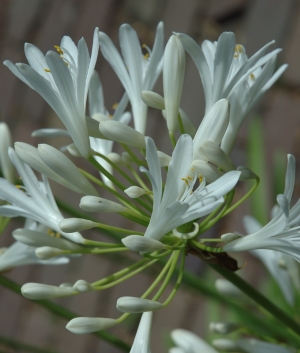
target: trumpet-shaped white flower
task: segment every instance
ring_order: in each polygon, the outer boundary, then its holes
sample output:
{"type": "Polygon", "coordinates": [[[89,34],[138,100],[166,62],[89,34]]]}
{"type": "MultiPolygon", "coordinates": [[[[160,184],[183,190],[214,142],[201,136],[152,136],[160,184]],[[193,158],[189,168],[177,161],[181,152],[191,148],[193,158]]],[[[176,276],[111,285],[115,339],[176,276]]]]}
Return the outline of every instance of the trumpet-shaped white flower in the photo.
{"type": "Polygon", "coordinates": [[[141,318],[139,325],[130,353],[151,353],[150,342],[150,338],[152,319],[153,313],[151,312],[144,312],[141,318]]]}
{"type": "MultiPolygon", "coordinates": [[[[182,329],[177,329],[172,331],[171,335],[172,339],[176,345],[182,349],[182,350],[178,352],[187,353],[197,353],[201,352],[210,353],[218,353],[217,351],[206,342],[198,336],[195,334],[189,331],[182,329]]],[[[178,351],[172,348],[169,352],[170,352],[174,353],[178,351]]]]}
{"type": "Polygon", "coordinates": [[[236,45],[236,41],[234,33],[230,32],[224,32],[220,36],[217,42],[213,43],[207,40],[200,46],[190,37],[184,34],[176,34],[182,42],[185,49],[191,56],[199,72],[203,85],[206,103],[206,114],[215,102],[223,98],[227,98],[230,103],[230,119],[228,128],[222,141],[221,147],[229,154],[231,150],[238,131],[245,117],[249,111],[256,103],[266,90],[270,88],[273,84],[284,71],[288,65],[283,65],[274,73],[277,55],[282,49],[277,49],[266,55],[269,46],[275,42],[273,41],[267,44],[252,56],[249,60],[242,45],[236,45]]]}
{"type": "MultiPolygon", "coordinates": [[[[283,268],[280,264],[283,254],[277,251],[260,249],[250,251],[252,254],[260,259],[270,273],[274,279],[278,284],[284,296],[288,303],[293,304],[294,302],[294,294],[292,282],[289,273],[286,268],[283,268]]],[[[259,222],[253,217],[248,216],[244,218],[244,227],[248,233],[254,233],[262,228],[259,222]]],[[[295,261],[294,258],[290,260],[295,261]]]]}
{"type": "Polygon", "coordinates": [[[142,101],[141,94],[142,90],[151,90],[153,87],[162,69],[163,45],[164,36],[163,35],[163,24],[161,21],[158,25],[154,44],[152,52],[147,46],[148,55],[143,55],[140,44],[136,33],[131,26],[127,24],[123,24],[120,28],[119,34],[121,50],[123,59],[112,42],[106,34],[101,32],[99,34],[100,48],[103,55],[112,67],[123,85],[128,95],[132,108],[135,129],[143,134],[145,133],[146,125],[147,105],[142,101]]]}
{"type": "Polygon", "coordinates": [[[98,35],[99,30],[96,28],[94,34],[92,52],[90,58],[85,39],[80,39],[77,47],[69,36],[64,36],[59,47],[56,47],[59,54],[49,50],[45,57],[38,48],[31,44],[25,43],[25,54],[30,66],[28,65],[19,63],[15,65],[8,60],[3,63],[19,78],[31,88],[38,92],[47,102],[60,118],[70,134],[79,151],[84,157],[88,157],[90,153],[90,148],[88,132],[85,117],[85,111],[87,95],[90,81],[96,62],[99,48],[98,35]]]}
{"type": "Polygon", "coordinates": [[[43,183],[40,183],[30,167],[25,164],[19,159],[14,150],[10,147],[9,154],[11,159],[23,181],[25,188],[25,193],[4,179],[0,178],[0,199],[4,200],[10,203],[12,205],[4,205],[0,206],[0,215],[8,217],[16,217],[20,216],[31,219],[45,225],[54,230],[62,234],[67,238],[78,243],[82,243],[85,239],[78,233],[73,233],[71,234],[62,232],[59,227],[59,222],[64,219],[59,210],[56,204],[49,185],[47,178],[43,177],[43,183]]]}
{"type": "Polygon", "coordinates": [[[278,195],[277,199],[279,206],[272,220],[265,226],[253,233],[227,243],[223,248],[224,251],[234,252],[243,251],[247,251],[259,249],[266,249],[278,251],[292,256],[296,260],[300,263],[300,254],[299,250],[300,244],[300,224],[300,200],[290,209],[290,203],[294,187],[295,175],[295,159],[293,155],[288,155],[288,162],[285,183],[284,195],[278,195]]]}
{"type": "MultiPolygon", "coordinates": [[[[124,112],[128,103],[128,97],[126,93],[123,96],[121,100],[117,106],[113,115],[111,116],[105,106],[103,92],[101,82],[98,73],[94,70],[91,80],[89,88],[89,112],[91,117],[99,122],[105,120],[112,119],[123,123],[128,124],[131,119],[131,114],[128,112],[124,112]]],[[[112,152],[113,146],[113,141],[94,137],[90,137],[90,144],[92,149],[97,152],[105,156],[112,152]]],[[[113,173],[113,169],[111,165],[106,161],[99,156],[93,156],[111,175],[113,173]]],[[[113,187],[113,183],[104,175],[100,173],[102,178],[106,185],[113,187]]]]}
{"type": "Polygon", "coordinates": [[[141,166],[141,171],[145,172],[148,176],[152,185],[154,201],[152,214],[149,225],[144,236],[159,240],[165,234],[181,225],[208,214],[211,212],[223,202],[223,196],[231,190],[236,184],[240,176],[240,172],[234,171],[227,173],[210,185],[206,186],[204,181],[193,191],[198,175],[191,166],[193,155],[193,145],[192,138],[188,135],[182,135],[178,141],[174,150],[168,171],[164,192],[162,192],[162,180],[159,159],[154,142],[151,138],[147,138],[146,157],[149,168],[149,171],[141,166]]]}

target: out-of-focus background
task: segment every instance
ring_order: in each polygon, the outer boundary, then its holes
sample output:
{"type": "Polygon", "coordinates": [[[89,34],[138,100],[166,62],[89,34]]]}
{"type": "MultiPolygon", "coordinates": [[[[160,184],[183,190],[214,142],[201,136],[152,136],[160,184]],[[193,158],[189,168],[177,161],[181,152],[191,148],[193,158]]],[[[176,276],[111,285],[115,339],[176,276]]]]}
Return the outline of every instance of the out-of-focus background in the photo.
{"type": "MultiPolygon", "coordinates": [[[[300,2],[295,0],[146,0],[1,0],[0,5],[0,53],[1,61],[8,59],[14,62],[26,62],[23,50],[25,42],[33,43],[45,53],[59,43],[63,35],[69,35],[76,42],[83,36],[91,49],[92,36],[95,27],[106,33],[118,44],[118,28],[123,23],[130,23],[136,30],[142,43],[152,47],[157,23],[162,20],[165,25],[165,43],[173,31],[187,33],[200,43],[203,39],[216,40],[223,31],[235,31],[238,43],[245,45],[249,57],[270,40],[276,40],[274,47],[284,48],[278,59],[278,65],[287,62],[289,67],[280,80],[265,96],[253,115],[260,115],[263,128],[266,170],[269,177],[266,187],[270,196],[274,187],[272,182],[274,155],[293,153],[300,163],[300,66],[300,2]]],[[[91,335],[76,336],[65,329],[65,321],[54,316],[32,302],[0,286],[0,335],[61,352],[83,353],[94,352],[114,353],[120,351],[91,335]]],[[[46,127],[62,127],[59,119],[37,93],[31,90],[11,73],[5,66],[0,66],[0,103],[1,119],[9,125],[15,141],[27,142],[35,146],[42,141],[59,147],[63,141],[45,141],[30,136],[33,130],[46,127]]],[[[201,295],[181,288],[172,303],[165,309],[154,313],[154,323],[152,333],[152,352],[165,352],[164,344],[169,341],[169,332],[175,328],[185,328],[203,336],[207,333],[209,319],[220,320],[220,310],[216,311],[201,295]]],[[[9,271],[4,274],[19,283],[36,282],[58,285],[63,282],[74,282],[80,278],[92,282],[120,268],[120,261],[108,256],[85,256],[66,266],[27,266],[9,271]]],[[[136,277],[108,291],[84,294],[77,297],[58,301],[83,316],[117,317],[118,313],[114,306],[119,296],[141,294],[153,278],[147,274],[136,277]]],[[[187,55],[187,70],[181,106],[198,127],[203,116],[204,100],[199,76],[191,59],[187,55]]],[[[121,85],[100,52],[97,67],[103,84],[107,110],[111,110],[112,105],[119,100],[123,92],[121,85]]],[[[150,109],[147,134],[155,138],[159,147],[166,152],[170,151],[170,141],[163,139],[165,131],[160,113],[150,109]]],[[[238,165],[248,164],[245,155],[249,125],[247,120],[240,133],[232,156],[238,165]]],[[[139,316],[135,315],[130,321],[109,330],[130,344],[134,336],[139,316]]],[[[242,271],[252,283],[263,283],[265,276],[264,270],[256,264],[257,260],[248,255],[247,266],[242,271]]],[[[227,218],[214,233],[218,234],[233,231],[243,231],[240,219],[248,207],[227,218]]],[[[199,281],[205,281],[203,264],[197,259],[189,255],[187,267],[199,276],[199,281]]],[[[63,191],[53,183],[54,192],[63,200],[78,204],[79,196],[67,191],[63,191]]],[[[12,243],[11,231],[13,227],[9,227],[7,232],[1,236],[1,248],[12,243]]],[[[273,201],[271,196],[263,201],[270,207],[273,201]]],[[[0,350],[4,352],[16,352],[11,348],[2,348],[0,343],[0,350]]],[[[161,80],[154,89],[161,93],[161,80]]],[[[241,266],[246,258],[239,256],[241,266]]],[[[22,226],[21,220],[17,225],[22,226]]]]}

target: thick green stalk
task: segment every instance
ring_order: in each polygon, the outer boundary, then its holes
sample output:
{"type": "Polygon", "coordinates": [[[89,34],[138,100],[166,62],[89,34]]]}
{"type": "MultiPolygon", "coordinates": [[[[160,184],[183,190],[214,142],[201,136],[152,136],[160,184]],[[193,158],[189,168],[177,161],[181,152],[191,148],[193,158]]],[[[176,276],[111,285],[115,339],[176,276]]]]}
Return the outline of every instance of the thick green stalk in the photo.
{"type": "MultiPolygon", "coordinates": [[[[269,312],[274,318],[284,324],[283,328],[284,327],[290,328],[292,330],[299,336],[300,332],[300,325],[289,316],[283,311],[274,304],[267,298],[260,293],[253,287],[250,285],[239,276],[233,272],[225,269],[217,265],[209,264],[213,269],[233,284],[254,301],[265,310],[269,312]]],[[[298,339],[298,345],[300,342],[300,336],[298,339]]]]}
{"type": "MultiPolygon", "coordinates": [[[[56,315],[69,320],[81,316],[67,309],[62,306],[47,300],[35,300],[34,303],[44,307],[51,312],[56,315]]],[[[122,350],[123,351],[127,352],[130,350],[130,346],[110,333],[103,331],[99,331],[92,334],[99,337],[122,350]]],[[[0,275],[0,284],[13,291],[21,295],[21,286],[9,279],[5,277],[0,275]]]]}

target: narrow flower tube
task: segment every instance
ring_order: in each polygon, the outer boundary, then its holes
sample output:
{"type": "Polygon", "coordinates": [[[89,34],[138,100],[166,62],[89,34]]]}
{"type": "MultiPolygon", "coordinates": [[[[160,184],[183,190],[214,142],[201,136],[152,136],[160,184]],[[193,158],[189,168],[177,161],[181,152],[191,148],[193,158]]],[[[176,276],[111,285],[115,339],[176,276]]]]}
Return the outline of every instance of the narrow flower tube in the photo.
{"type": "Polygon", "coordinates": [[[137,186],[132,186],[128,188],[123,191],[131,198],[137,198],[145,194],[145,190],[137,186]]]}
{"type": "Polygon", "coordinates": [[[117,324],[117,321],[113,319],[109,318],[95,318],[83,317],[79,317],[71,320],[66,326],[67,329],[73,333],[78,334],[84,334],[98,331],[106,329],[111,327],[117,324]]]}
{"type": "Polygon", "coordinates": [[[163,85],[165,105],[165,110],[167,125],[170,134],[174,134],[178,121],[178,115],[182,91],[185,72],[185,52],[181,42],[175,35],[172,35],[169,40],[166,46],[164,55],[163,70],[163,85]]]}
{"type": "Polygon", "coordinates": [[[12,146],[12,140],[10,131],[6,123],[2,122],[0,124],[0,165],[2,173],[5,179],[6,179],[13,184],[15,180],[15,176],[14,167],[9,157],[8,152],[8,148],[12,146]]]}
{"type": "Polygon", "coordinates": [[[98,225],[94,222],[93,221],[77,218],[68,218],[70,219],[65,219],[60,222],[59,225],[60,228],[63,232],[70,233],[78,231],[80,231],[92,228],[98,225]]]}
{"type": "Polygon", "coordinates": [[[132,297],[126,296],[128,297],[122,297],[118,299],[116,306],[119,311],[126,313],[137,313],[151,311],[161,309],[164,305],[160,303],[159,302],[140,298],[132,297]]]}
{"type": "Polygon", "coordinates": [[[145,149],[145,139],[144,135],[134,129],[123,123],[117,121],[111,120],[105,120],[107,121],[102,121],[99,125],[100,132],[109,139],[114,141],[138,148],[145,149]]]}
{"type": "Polygon", "coordinates": [[[159,250],[166,248],[166,246],[158,240],[138,235],[129,235],[121,240],[124,245],[131,250],[137,252],[151,252],[159,250]]]}
{"type": "Polygon", "coordinates": [[[98,193],[92,185],[83,175],[72,161],[68,158],[61,152],[49,145],[43,144],[38,145],[38,151],[39,155],[45,164],[56,173],[62,177],[63,179],[68,180],[84,193],[84,194],[98,196],[98,193]]]}
{"type": "Polygon", "coordinates": [[[44,247],[40,247],[35,250],[36,256],[40,259],[45,260],[49,259],[53,257],[59,256],[63,254],[64,250],[47,246],[42,246],[44,247]]]}
{"type": "Polygon", "coordinates": [[[151,352],[150,345],[150,338],[151,328],[153,313],[151,312],[144,312],[141,318],[139,325],[130,353],[149,353],[151,352]]]}
{"type": "Polygon", "coordinates": [[[27,298],[32,300],[49,299],[64,297],[70,296],[78,294],[77,292],[69,288],[65,287],[59,287],[50,285],[46,285],[38,283],[28,283],[24,285],[23,285],[21,289],[22,295],[27,298]]]}
{"type": "Polygon", "coordinates": [[[103,198],[92,196],[84,196],[80,201],[79,207],[84,210],[90,212],[114,213],[122,212],[126,210],[126,208],[120,204],[117,203],[103,198]]]}

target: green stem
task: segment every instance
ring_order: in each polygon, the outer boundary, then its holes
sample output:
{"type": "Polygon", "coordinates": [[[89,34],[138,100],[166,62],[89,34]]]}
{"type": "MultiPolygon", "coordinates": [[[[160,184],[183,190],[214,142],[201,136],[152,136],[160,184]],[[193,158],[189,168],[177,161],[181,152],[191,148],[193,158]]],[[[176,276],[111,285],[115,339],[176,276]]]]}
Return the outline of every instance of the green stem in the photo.
{"type": "Polygon", "coordinates": [[[185,130],[184,127],[180,113],[178,113],[178,122],[179,130],[181,134],[185,134],[185,130]]]}
{"type": "MultiPolygon", "coordinates": [[[[213,264],[209,264],[213,269],[233,284],[265,310],[267,311],[279,321],[292,330],[299,336],[300,330],[300,325],[296,322],[283,311],[274,304],[268,299],[260,293],[254,288],[246,282],[239,276],[232,272],[213,264]]],[[[300,343],[300,336],[299,341],[300,343]]]]}
{"type": "Polygon", "coordinates": [[[70,250],[66,250],[62,251],[62,254],[102,254],[116,252],[128,251],[129,249],[125,247],[112,247],[114,248],[104,249],[99,248],[89,249],[76,250],[74,251],[70,250]]]}
{"type": "MultiPolygon", "coordinates": [[[[69,320],[81,316],[77,314],[62,306],[47,300],[36,300],[33,302],[41,306],[42,306],[56,315],[62,318],[69,320]]],[[[99,331],[92,334],[103,339],[123,351],[127,352],[130,350],[130,346],[110,333],[103,331],[99,331]]],[[[0,284],[13,291],[21,295],[21,286],[9,279],[5,277],[0,275],[0,284]]]]}
{"type": "Polygon", "coordinates": [[[144,161],[143,161],[136,157],[136,156],[129,147],[128,145],[122,144],[121,145],[124,149],[130,156],[135,163],[139,166],[145,166],[145,165],[144,161]]]}
{"type": "Polygon", "coordinates": [[[235,209],[249,197],[256,189],[259,186],[260,180],[258,176],[253,187],[238,201],[227,210],[224,215],[225,216],[231,212],[235,209]]]}
{"type": "Polygon", "coordinates": [[[12,348],[17,350],[18,351],[34,353],[59,353],[56,351],[50,350],[41,348],[23,343],[24,342],[17,341],[14,339],[8,338],[0,335],[0,345],[4,345],[12,348]]]}
{"type": "Polygon", "coordinates": [[[171,141],[173,148],[175,148],[176,144],[176,140],[173,132],[171,132],[173,133],[169,132],[170,141],[171,141]]]}
{"type": "Polygon", "coordinates": [[[112,231],[121,233],[126,234],[132,234],[143,235],[145,234],[134,230],[130,230],[117,227],[108,225],[102,223],[94,222],[98,225],[96,225],[97,228],[106,229],[112,231]]]}

